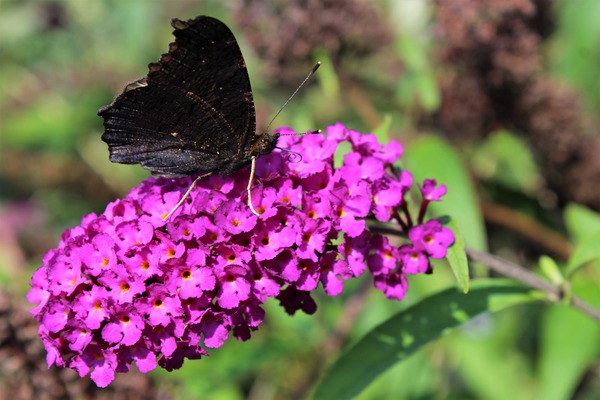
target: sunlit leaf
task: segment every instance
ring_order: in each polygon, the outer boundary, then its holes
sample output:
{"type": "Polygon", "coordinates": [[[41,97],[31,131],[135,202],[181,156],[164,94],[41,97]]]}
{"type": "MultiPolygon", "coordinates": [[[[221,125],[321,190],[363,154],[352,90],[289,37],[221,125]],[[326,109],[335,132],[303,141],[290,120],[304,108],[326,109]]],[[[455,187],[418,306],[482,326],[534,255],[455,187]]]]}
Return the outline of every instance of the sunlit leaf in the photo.
{"type": "Polygon", "coordinates": [[[544,276],[545,276],[554,284],[558,286],[563,284],[564,278],[557,263],[551,258],[547,256],[541,256],[539,262],[540,268],[544,276]]]}
{"type": "Polygon", "coordinates": [[[457,224],[452,218],[446,225],[453,230],[455,238],[455,242],[448,250],[447,257],[448,261],[460,287],[462,288],[464,293],[469,292],[469,272],[468,263],[464,247],[464,243],[457,224]]]}
{"type": "Polygon", "coordinates": [[[564,216],[567,228],[574,242],[580,242],[588,238],[591,233],[600,231],[600,214],[584,206],[574,203],[569,203],[565,209],[564,216]]]}
{"type": "Polygon", "coordinates": [[[484,312],[496,312],[508,307],[528,303],[539,299],[539,293],[510,281],[502,280],[481,280],[473,283],[469,294],[465,294],[455,288],[448,289],[427,298],[415,305],[401,312],[375,328],[342,355],[333,365],[315,390],[314,399],[349,399],[356,395],[378,376],[392,365],[403,360],[426,344],[484,312]]]}
{"type": "Polygon", "coordinates": [[[593,261],[600,259],[600,231],[596,231],[588,236],[588,237],[575,247],[574,251],[567,264],[565,275],[570,276],[587,263],[593,261]]]}

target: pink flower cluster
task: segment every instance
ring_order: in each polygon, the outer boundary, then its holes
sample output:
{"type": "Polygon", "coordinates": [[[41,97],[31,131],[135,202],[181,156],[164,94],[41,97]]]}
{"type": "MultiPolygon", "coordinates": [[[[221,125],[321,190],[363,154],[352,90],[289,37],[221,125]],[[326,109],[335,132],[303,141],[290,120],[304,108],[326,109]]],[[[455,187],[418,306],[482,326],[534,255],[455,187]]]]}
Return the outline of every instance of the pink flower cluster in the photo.
{"type": "Polygon", "coordinates": [[[28,300],[39,304],[32,312],[40,323],[39,333],[48,352],[47,364],[73,368],[82,376],[88,375],[102,388],[113,380],[115,372],[127,372],[133,361],[143,373],[159,366],[169,370],[180,368],[185,358],[196,359],[208,354],[206,348],[220,347],[231,334],[240,340],[248,340],[266,316],[261,306],[270,296],[278,299],[289,315],[301,310],[311,315],[317,308],[310,294],[320,283],[329,296],[341,294],[345,280],[360,276],[367,268],[374,277],[375,287],[391,299],[402,300],[407,290],[406,274],[431,273],[430,258],[443,258],[455,237],[436,220],[422,221],[427,203],[439,200],[446,189],[427,179],[420,188],[423,199],[418,218],[413,223],[405,197],[413,184],[411,173],[392,168],[404,149],[396,142],[381,146],[374,135],[358,133],[338,124],[328,127],[325,135],[294,136],[292,131],[283,127],[279,145],[301,155],[301,160],[291,161],[279,151],[259,158],[252,193],[253,204],[260,214],[258,218],[248,208],[246,190],[249,173],[248,167],[229,177],[214,176],[201,180],[186,201],[166,222],[162,218],[179,200],[193,179],[148,179],[126,197],[110,204],[102,215],[91,214],[83,218],[81,225],[65,232],[58,247],[44,256],[43,265],[32,277],[28,300]],[[409,241],[399,246],[369,229],[367,220],[398,223],[409,241]],[[334,153],[341,142],[349,142],[351,149],[339,167],[334,167],[334,153]]]}

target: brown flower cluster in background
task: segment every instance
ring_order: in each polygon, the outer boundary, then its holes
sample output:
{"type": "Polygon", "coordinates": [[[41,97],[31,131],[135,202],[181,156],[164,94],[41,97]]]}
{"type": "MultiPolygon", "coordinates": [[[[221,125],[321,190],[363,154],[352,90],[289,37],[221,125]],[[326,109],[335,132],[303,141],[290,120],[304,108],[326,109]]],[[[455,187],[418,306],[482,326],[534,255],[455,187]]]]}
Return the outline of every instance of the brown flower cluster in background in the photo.
{"type": "Polygon", "coordinates": [[[232,10],[236,27],[240,28],[248,42],[263,61],[264,72],[267,77],[280,85],[296,86],[314,64],[314,50],[324,47],[336,68],[345,60],[350,58],[354,60],[368,57],[393,41],[393,35],[388,26],[372,3],[364,0],[292,0],[278,0],[256,1],[245,0],[236,2],[232,10]],[[275,41],[272,35],[278,35],[275,41]]]}
{"type": "Polygon", "coordinates": [[[447,133],[459,140],[484,136],[497,126],[510,124],[515,114],[516,101],[528,84],[537,77],[541,70],[540,43],[550,30],[549,7],[548,1],[522,0],[498,1],[466,0],[447,1],[439,0],[435,12],[436,35],[439,46],[439,57],[442,73],[441,80],[443,103],[438,116],[439,122],[447,133]]]}
{"type": "Polygon", "coordinates": [[[579,94],[542,74],[541,46],[553,29],[552,1],[548,0],[509,0],[503,1],[465,0],[442,1],[437,0],[435,13],[436,32],[440,45],[439,56],[443,72],[441,82],[443,102],[436,119],[441,129],[455,140],[463,141],[485,136],[499,128],[505,128],[525,136],[537,155],[544,175],[549,185],[563,201],[576,201],[600,210],[600,191],[593,189],[589,182],[600,181],[600,138],[588,135],[579,94]]]}

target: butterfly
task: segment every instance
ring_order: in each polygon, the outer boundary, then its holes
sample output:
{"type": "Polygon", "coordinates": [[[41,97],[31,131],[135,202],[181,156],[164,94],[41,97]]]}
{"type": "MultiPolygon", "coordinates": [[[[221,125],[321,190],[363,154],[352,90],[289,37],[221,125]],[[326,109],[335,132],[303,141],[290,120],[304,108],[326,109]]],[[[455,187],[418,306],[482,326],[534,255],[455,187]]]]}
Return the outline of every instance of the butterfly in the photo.
{"type": "Polygon", "coordinates": [[[200,178],[213,174],[228,175],[251,163],[252,167],[248,190],[248,202],[252,212],[258,215],[251,202],[250,191],[256,157],[273,152],[280,135],[267,133],[257,134],[254,101],[247,69],[239,46],[231,30],[219,20],[205,15],[186,21],[173,19],[171,23],[174,29],[175,41],[169,45],[168,53],[163,54],[158,62],[150,63],[148,75],[126,85],[122,93],[117,96],[112,103],[99,109],[98,114],[104,118],[104,132],[101,139],[108,144],[111,162],[127,164],[139,164],[157,177],[176,178],[203,173],[191,186],[178,204],[169,215],[180,205],[200,178]]]}

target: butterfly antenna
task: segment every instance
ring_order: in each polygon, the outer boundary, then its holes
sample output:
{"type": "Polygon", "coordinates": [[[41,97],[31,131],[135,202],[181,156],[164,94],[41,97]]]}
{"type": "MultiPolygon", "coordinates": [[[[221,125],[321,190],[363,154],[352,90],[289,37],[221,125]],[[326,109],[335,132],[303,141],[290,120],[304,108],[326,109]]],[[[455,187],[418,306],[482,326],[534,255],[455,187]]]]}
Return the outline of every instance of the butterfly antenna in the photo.
{"type": "MultiPolygon", "coordinates": [[[[315,130],[310,130],[304,133],[280,133],[280,136],[301,136],[307,134],[319,134],[323,133],[322,129],[319,129],[315,130]]],[[[276,146],[274,147],[281,150],[286,150],[280,147],[276,146]]]]}
{"type": "Polygon", "coordinates": [[[269,128],[278,116],[291,100],[305,84],[312,76],[317,70],[320,67],[321,63],[317,62],[311,71],[296,89],[292,94],[284,103],[278,111],[274,116],[267,126],[266,130],[268,131],[269,128]]]}
{"type": "MultiPolygon", "coordinates": [[[[277,112],[266,127],[267,132],[274,121],[291,100],[305,84],[312,76],[317,70],[320,66],[320,62],[317,62],[311,71],[306,77],[300,84],[292,94],[285,102],[277,112]]],[[[252,213],[258,217],[261,216],[254,207],[252,203],[251,190],[253,180],[255,172],[256,162],[256,157],[252,157],[251,164],[251,169],[250,176],[247,187],[248,205],[252,213]]],[[[301,156],[300,154],[292,151],[289,152],[295,153],[301,156]]]]}

